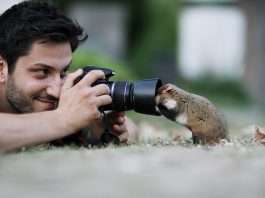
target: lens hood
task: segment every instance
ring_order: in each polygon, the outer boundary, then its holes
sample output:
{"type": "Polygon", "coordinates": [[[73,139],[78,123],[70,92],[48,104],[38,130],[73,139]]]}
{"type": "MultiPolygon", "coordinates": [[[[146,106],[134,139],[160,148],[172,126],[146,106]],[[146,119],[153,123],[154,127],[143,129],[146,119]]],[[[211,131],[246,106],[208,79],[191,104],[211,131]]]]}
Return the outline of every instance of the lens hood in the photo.
{"type": "Polygon", "coordinates": [[[155,96],[157,95],[157,91],[162,85],[162,81],[158,78],[155,78],[151,79],[147,79],[136,81],[134,82],[133,91],[133,96],[134,110],[139,113],[154,115],[160,115],[160,114],[156,109],[155,96]]]}

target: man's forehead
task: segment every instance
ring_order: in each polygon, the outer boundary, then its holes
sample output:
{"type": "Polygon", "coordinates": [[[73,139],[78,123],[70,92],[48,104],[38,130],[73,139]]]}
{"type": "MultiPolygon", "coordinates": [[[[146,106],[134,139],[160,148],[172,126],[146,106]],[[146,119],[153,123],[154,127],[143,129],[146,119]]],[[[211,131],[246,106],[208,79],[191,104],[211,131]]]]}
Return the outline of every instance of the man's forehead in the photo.
{"type": "Polygon", "coordinates": [[[18,62],[19,64],[19,61],[24,63],[29,66],[37,66],[39,65],[52,67],[56,69],[64,69],[70,65],[72,60],[72,54],[71,47],[69,42],[60,43],[46,42],[34,42],[29,52],[26,56],[20,57],[18,62]]]}

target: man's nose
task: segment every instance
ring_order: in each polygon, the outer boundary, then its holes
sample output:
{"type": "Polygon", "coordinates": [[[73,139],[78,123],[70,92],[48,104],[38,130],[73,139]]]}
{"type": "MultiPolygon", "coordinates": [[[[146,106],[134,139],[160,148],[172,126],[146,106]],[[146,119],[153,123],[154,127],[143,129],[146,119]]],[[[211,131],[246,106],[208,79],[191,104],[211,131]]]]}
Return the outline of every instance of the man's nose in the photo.
{"type": "Polygon", "coordinates": [[[61,89],[63,82],[63,81],[60,77],[56,77],[55,79],[50,82],[48,87],[47,88],[47,94],[54,97],[58,99],[60,97],[61,89]]]}

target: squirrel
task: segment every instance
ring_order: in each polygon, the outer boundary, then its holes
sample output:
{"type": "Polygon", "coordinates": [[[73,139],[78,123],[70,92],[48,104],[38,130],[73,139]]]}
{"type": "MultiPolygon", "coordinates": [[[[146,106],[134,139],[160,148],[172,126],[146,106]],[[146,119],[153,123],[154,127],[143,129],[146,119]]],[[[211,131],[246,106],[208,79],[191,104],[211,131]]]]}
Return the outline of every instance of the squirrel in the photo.
{"type": "Polygon", "coordinates": [[[155,99],[156,103],[156,107],[158,111],[165,117],[186,127],[192,132],[193,143],[198,144],[214,144],[219,143],[223,139],[228,139],[227,134],[227,125],[225,120],[223,116],[217,109],[209,100],[204,97],[194,94],[188,92],[183,90],[172,84],[168,83],[160,87],[157,94],[155,99]]]}

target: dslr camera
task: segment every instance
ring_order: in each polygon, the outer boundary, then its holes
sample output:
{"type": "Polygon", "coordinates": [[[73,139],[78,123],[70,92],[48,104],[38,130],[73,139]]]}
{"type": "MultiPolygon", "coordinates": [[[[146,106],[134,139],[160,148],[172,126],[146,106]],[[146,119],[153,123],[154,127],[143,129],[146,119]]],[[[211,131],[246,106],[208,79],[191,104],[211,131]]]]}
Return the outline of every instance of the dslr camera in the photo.
{"type": "Polygon", "coordinates": [[[75,80],[75,84],[79,81],[89,72],[93,70],[102,70],[104,73],[106,78],[102,80],[98,80],[93,83],[92,86],[99,84],[105,84],[109,87],[110,91],[110,95],[112,98],[112,103],[108,105],[100,107],[100,111],[124,111],[133,110],[139,113],[153,115],[161,115],[156,109],[155,96],[157,95],[157,91],[162,85],[162,81],[158,78],[140,80],[132,82],[126,81],[111,81],[110,78],[115,75],[115,72],[111,69],[93,66],[87,66],[83,68],[83,74],[75,80]]]}

